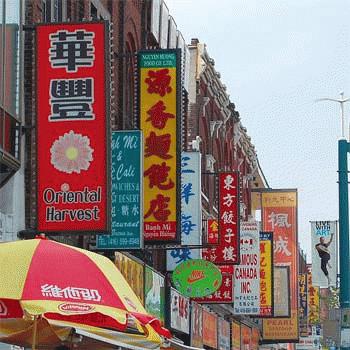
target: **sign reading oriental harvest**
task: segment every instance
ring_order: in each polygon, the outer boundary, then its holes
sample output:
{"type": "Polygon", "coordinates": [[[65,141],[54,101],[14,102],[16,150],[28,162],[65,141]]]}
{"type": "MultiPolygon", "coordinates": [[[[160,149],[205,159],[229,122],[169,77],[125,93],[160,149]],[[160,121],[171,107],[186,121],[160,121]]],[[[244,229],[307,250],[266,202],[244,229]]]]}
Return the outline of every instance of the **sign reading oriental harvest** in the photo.
{"type": "Polygon", "coordinates": [[[61,24],[40,25],[36,26],[37,78],[37,185],[38,231],[54,233],[67,232],[92,232],[109,233],[109,184],[108,153],[106,145],[109,144],[108,125],[109,118],[106,108],[109,84],[106,75],[109,54],[106,45],[107,30],[104,22],[97,23],[61,24]]]}
{"type": "Polygon", "coordinates": [[[268,342],[274,341],[285,342],[297,342],[299,337],[298,316],[298,269],[297,265],[298,261],[297,238],[297,190],[270,190],[261,193],[262,207],[263,230],[273,232],[274,246],[274,265],[276,266],[289,268],[290,272],[290,287],[291,299],[290,297],[291,307],[290,317],[263,319],[263,341],[268,342]]]}
{"type": "Polygon", "coordinates": [[[179,213],[181,200],[180,195],[180,160],[181,155],[178,149],[178,145],[180,141],[180,107],[181,89],[180,70],[180,50],[150,50],[141,52],[138,58],[140,94],[139,98],[140,118],[140,126],[144,136],[144,237],[146,241],[178,241],[181,230],[179,213]]]}

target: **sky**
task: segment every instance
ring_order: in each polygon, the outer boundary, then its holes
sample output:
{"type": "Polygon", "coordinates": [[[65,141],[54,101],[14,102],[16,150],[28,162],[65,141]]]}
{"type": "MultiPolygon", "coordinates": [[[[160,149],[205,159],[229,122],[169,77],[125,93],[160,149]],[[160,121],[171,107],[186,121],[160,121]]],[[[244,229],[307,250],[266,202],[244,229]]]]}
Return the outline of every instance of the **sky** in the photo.
{"type": "MultiPolygon", "coordinates": [[[[246,127],[256,149],[260,164],[271,188],[298,188],[298,228],[300,244],[311,262],[310,220],[338,220],[337,143],[340,136],[340,106],[333,102],[314,102],[323,97],[338,98],[340,92],[344,91],[346,97],[350,97],[350,0],[344,0],[198,0],[165,0],[170,12],[187,43],[193,38],[198,38],[201,42],[206,43],[209,54],[215,61],[215,69],[221,73],[221,80],[227,87],[227,91],[240,114],[242,124],[246,127]]],[[[345,108],[347,138],[349,133],[350,100],[345,108]]]]}

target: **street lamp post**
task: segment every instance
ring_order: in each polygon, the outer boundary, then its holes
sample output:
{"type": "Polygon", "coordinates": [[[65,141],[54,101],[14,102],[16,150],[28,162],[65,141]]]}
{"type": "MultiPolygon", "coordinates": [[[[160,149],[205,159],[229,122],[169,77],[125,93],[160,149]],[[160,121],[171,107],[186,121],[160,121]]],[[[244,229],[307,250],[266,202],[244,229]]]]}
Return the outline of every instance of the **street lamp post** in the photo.
{"type": "MultiPolygon", "coordinates": [[[[346,140],[345,133],[344,103],[350,100],[350,98],[344,98],[344,92],[340,93],[341,98],[339,99],[323,98],[316,101],[331,101],[339,103],[341,108],[341,137],[338,141],[338,168],[339,190],[339,243],[340,286],[340,304],[342,317],[341,318],[341,328],[345,327],[349,327],[350,321],[348,318],[350,307],[350,270],[349,266],[350,262],[349,249],[349,215],[348,192],[348,152],[350,152],[350,143],[346,140]]],[[[342,349],[350,349],[349,345],[345,345],[342,349]]]]}

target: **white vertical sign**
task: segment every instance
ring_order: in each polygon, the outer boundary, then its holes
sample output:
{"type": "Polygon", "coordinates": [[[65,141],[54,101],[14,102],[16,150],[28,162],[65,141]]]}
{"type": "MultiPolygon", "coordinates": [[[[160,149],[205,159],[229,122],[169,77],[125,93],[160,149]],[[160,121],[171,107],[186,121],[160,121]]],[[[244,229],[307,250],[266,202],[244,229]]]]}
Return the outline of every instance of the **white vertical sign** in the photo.
{"type": "Polygon", "coordinates": [[[234,314],[241,315],[260,315],[260,246],[259,223],[254,221],[249,222],[240,222],[240,265],[235,266],[234,273],[234,314]]]}
{"type": "Polygon", "coordinates": [[[312,251],[312,282],[314,286],[327,287],[336,285],[337,271],[337,221],[311,221],[312,251]]]}
{"type": "Polygon", "coordinates": [[[170,297],[171,301],[170,306],[171,307],[170,314],[170,320],[171,318],[170,326],[171,328],[187,334],[189,334],[190,329],[189,324],[190,326],[190,303],[189,298],[187,298],[181,294],[173,288],[171,288],[170,293],[170,297]]]}
{"type": "MultiPolygon", "coordinates": [[[[202,240],[201,213],[201,171],[200,173],[201,155],[199,152],[182,152],[181,157],[181,244],[187,246],[195,245],[197,246],[201,245],[202,240]]],[[[201,259],[200,249],[181,248],[167,251],[167,271],[173,271],[176,267],[176,266],[184,261],[191,259],[201,259]]]]}

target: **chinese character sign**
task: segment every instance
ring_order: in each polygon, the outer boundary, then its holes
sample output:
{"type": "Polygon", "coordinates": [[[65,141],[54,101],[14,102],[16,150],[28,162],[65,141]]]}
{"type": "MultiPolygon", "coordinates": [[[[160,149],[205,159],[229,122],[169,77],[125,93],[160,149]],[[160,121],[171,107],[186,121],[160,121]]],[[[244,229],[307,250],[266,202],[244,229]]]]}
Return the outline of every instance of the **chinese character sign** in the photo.
{"type": "Polygon", "coordinates": [[[240,324],[233,321],[231,324],[231,350],[240,350],[241,340],[241,328],[240,324]]]}
{"type": "Polygon", "coordinates": [[[142,243],[141,230],[143,229],[142,222],[141,203],[142,199],[141,176],[141,166],[142,162],[141,153],[141,132],[136,131],[116,131],[112,133],[111,155],[112,161],[111,171],[112,189],[111,207],[112,235],[98,235],[96,244],[98,249],[140,249],[142,243]]]}
{"type": "Polygon", "coordinates": [[[202,253],[204,259],[211,261],[216,264],[224,264],[226,265],[239,263],[239,177],[238,172],[227,172],[219,174],[219,235],[219,244],[217,247],[204,249],[202,253]]]}
{"type": "Polygon", "coordinates": [[[263,319],[263,340],[298,340],[299,336],[298,319],[298,275],[297,224],[297,190],[270,190],[261,193],[263,230],[273,232],[273,236],[274,242],[273,246],[274,256],[274,264],[277,266],[285,266],[289,267],[289,282],[291,294],[291,310],[290,317],[284,319],[280,319],[280,323],[276,324],[273,319],[263,319]]]}
{"type": "MultiPolygon", "coordinates": [[[[139,53],[140,117],[140,124],[144,137],[144,237],[146,241],[177,241],[179,238],[177,234],[180,230],[180,219],[178,215],[180,208],[180,161],[180,154],[177,149],[180,119],[179,110],[179,101],[177,97],[180,91],[181,82],[179,76],[180,71],[179,58],[179,50],[150,50],[139,53]]],[[[189,200],[191,191],[186,193],[189,200]]],[[[189,187],[186,191],[191,190],[189,187]]]]}
{"type": "Polygon", "coordinates": [[[218,345],[218,336],[217,332],[218,322],[218,318],[216,314],[207,311],[203,309],[203,344],[215,349],[217,349],[218,345]]]}
{"type": "Polygon", "coordinates": [[[235,266],[234,277],[234,314],[239,315],[245,314],[248,315],[260,315],[260,248],[259,225],[256,221],[250,222],[241,222],[240,229],[240,265],[235,266]]]}
{"type": "Polygon", "coordinates": [[[323,287],[336,286],[337,272],[337,221],[311,221],[312,263],[312,281],[313,285],[323,287]]]}
{"type": "MultiPolygon", "coordinates": [[[[201,156],[199,152],[182,152],[181,157],[181,245],[201,245],[202,230],[201,225],[201,185],[200,180],[201,176],[200,169],[200,160],[201,156]]],[[[189,259],[200,259],[200,249],[196,249],[180,248],[167,251],[167,270],[172,271],[182,262],[189,259]]]]}
{"type": "Polygon", "coordinates": [[[64,231],[75,232],[79,231],[109,233],[108,162],[107,154],[108,132],[107,124],[109,120],[105,101],[108,96],[108,81],[106,77],[106,64],[109,54],[105,46],[106,36],[106,28],[104,23],[82,23],[78,24],[37,25],[36,29],[37,39],[37,174],[38,193],[37,198],[38,220],[37,231],[58,233],[64,231]]]}
{"type": "Polygon", "coordinates": [[[208,219],[208,224],[207,222],[208,228],[208,235],[207,240],[208,244],[214,244],[214,245],[219,243],[219,225],[218,220],[214,219],[208,219]]]}
{"type": "Polygon", "coordinates": [[[170,290],[170,327],[175,330],[177,330],[186,334],[189,334],[190,328],[189,329],[190,311],[190,300],[179,293],[172,287],[170,290]]]}
{"type": "Polygon", "coordinates": [[[299,323],[300,335],[303,336],[307,336],[308,334],[308,299],[307,292],[308,294],[307,285],[307,274],[303,273],[302,273],[298,275],[299,283],[299,323]]]}
{"type": "Polygon", "coordinates": [[[308,310],[308,324],[311,325],[318,324],[320,321],[320,290],[319,286],[315,286],[312,284],[313,278],[313,266],[309,264],[307,266],[307,288],[308,310]]]}
{"type": "Polygon", "coordinates": [[[273,285],[273,232],[260,232],[260,316],[272,316],[273,312],[273,291],[272,293],[273,285]]]}
{"type": "Polygon", "coordinates": [[[230,350],[230,323],[221,318],[219,318],[218,321],[218,350],[230,350]]]}
{"type": "Polygon", "coordinates": [[[191,346],[199,348],[203,348],[203,310],[201,306],[194,302],[191,302],[191,346]]]}

